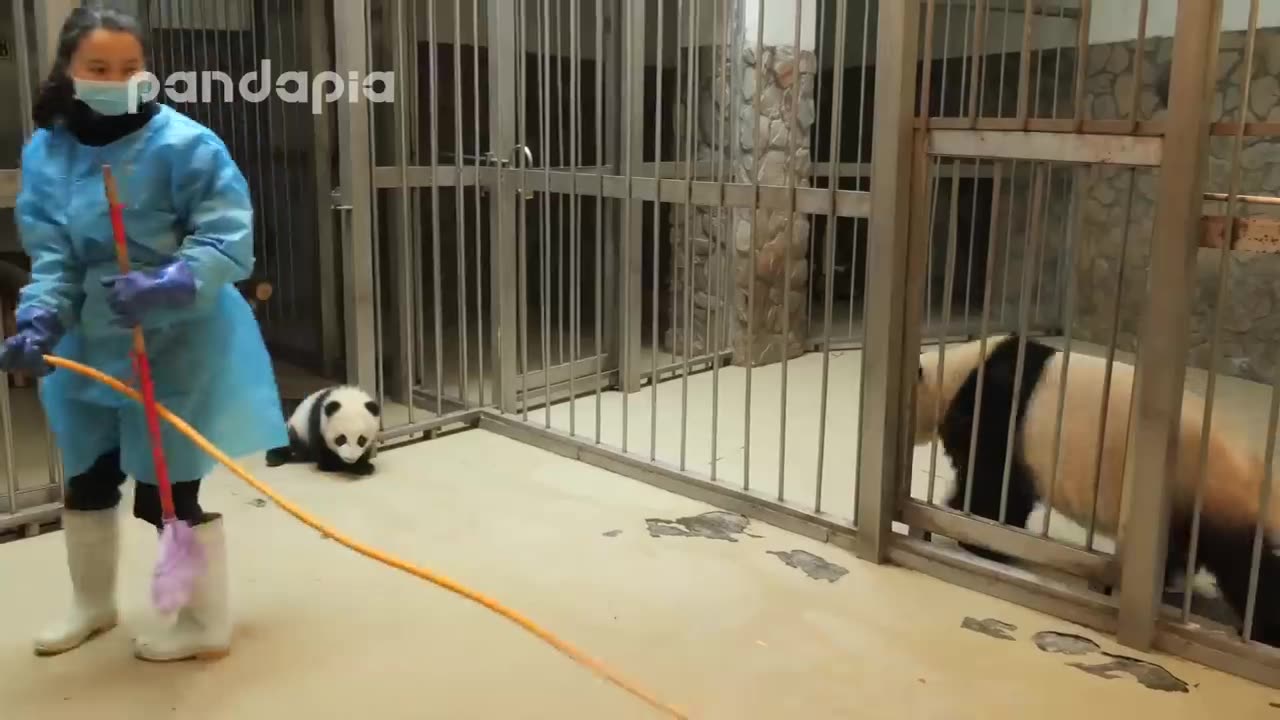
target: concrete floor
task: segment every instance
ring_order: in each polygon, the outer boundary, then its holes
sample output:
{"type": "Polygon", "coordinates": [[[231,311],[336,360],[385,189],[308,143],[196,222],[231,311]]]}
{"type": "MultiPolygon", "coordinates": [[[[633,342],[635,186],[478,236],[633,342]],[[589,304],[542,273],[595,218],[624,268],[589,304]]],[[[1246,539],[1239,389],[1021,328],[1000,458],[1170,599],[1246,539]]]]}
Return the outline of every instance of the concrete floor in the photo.
{"type": "MultiPolygon", "coordinates": [[[[379,459],[379,475],[358,483],[326,477],[295,466],[260,473],[282,493],[358,539],[449,574],[516,607],[697,718],[1069,718],[1141,714],[1159,718],[1269,717],[1280,694],[1173,658],[1152,658],[1190,687],[1186,694],[1148,689],[1126,674],[1106,679],[1071,666],[1106,663],[1102,654],[1072,657],[1044,652],[1031,639],[1040,630],[1092,636],[1103,650],[1121,652],[1110,642],[1078,627],[905,570],[867,565],[840,550],[753,522],[731,541],[671,535],[673,525],[646,526],[647,519],[679,520],[714,508],[484,432],[473,431],[389,452],[379,459]],[[848,571],[834,580],[813,579],[770,552],[806,551],[848,571]],[[1005,640],[960,627],[966,618],[995,619],[1016,627],[1005,640]]],[[[60,609],[67,593],[61,534],[55,533],[0,546],[0,573],[10,590],[0,595],[0,707],[5,718],[347,718],[365,714],[381,718],[643,718],[660,716],[497,617],[427,584],[359,557],[292,520],[224,473],[208,482],[207,506],[225,513],[229,522],[234,600],[240,621],[233,655],[217,663],[152,666],[129,656],[129,628],[150,622],[145,593],[155,546],[154,534],[136,522],[126,523],[121,627],[73,653],[38,659],[30,651],[30,633],[60,609]]]]}

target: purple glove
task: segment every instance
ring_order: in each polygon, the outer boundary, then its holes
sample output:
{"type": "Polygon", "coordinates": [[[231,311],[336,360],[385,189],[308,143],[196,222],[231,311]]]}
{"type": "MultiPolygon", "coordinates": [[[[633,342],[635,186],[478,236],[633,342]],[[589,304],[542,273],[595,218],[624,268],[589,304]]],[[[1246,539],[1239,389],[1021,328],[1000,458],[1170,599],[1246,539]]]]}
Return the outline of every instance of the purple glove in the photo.
{"type": "Polygon", "coordinates": [[[11,373],[16,372],[39,377],[50,374],[54,368],[45,362],[44,356],[50,353],[65,332],[55,312],[44,308],[34,307],[21,308],[17,315],[17,334],[5,340],[0,350],[0,370],[11,373]]]}
{"type": "Polygon", "coordinates": [[[116,323],[123,327],[134,327],[139,324],[142,316],[152,310],[162,308],[180,308],[192,304],[196,297],[196,279],[189,265],[183,261],[177,261],[158,270],[142,271],[132,271],[123,275],[114,275],[102,278],[102,284],[109,289],[107,301],[117,316],[116,323]]]}

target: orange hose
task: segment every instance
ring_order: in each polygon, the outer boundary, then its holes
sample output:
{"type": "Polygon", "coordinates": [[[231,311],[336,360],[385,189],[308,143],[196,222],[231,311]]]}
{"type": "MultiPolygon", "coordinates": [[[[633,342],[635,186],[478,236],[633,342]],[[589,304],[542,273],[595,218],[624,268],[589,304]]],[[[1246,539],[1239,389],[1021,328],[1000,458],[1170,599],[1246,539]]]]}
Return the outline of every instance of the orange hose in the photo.
{"type": "MultiPolygon", "coordinates": [[[[281,496],[253,476],[206,439],[186,422],[162,405],[157,404],[161,417],[242,480],[270,499],[285,512],[331,539],[362,555],[441,587],[476,603],[506,618],[553,647],[573,660],[670,717],[684,720],[688,717],[682,712],[665,704],[648,692],[628,682],[599,661],[548,631],[520,613],[504,606],[496,600],[442,575],[362,544],[330,528],[281,496]]],[[[44,358],[49,364],[93,379],[138,402],[142,401],[140,393],[119,381],[93,368],[61,357],[48,355],[44,358]]]]}

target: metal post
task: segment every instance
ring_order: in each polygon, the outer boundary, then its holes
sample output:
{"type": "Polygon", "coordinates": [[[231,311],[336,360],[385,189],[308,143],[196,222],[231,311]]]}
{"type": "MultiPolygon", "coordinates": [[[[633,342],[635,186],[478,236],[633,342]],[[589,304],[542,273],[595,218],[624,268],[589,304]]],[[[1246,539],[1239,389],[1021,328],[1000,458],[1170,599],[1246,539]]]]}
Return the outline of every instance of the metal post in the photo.
{"type": "MultiPolygon", "coordinates": [[[[518,268],[517,264],[518,242],[516,197],[512,187],[504,187],[503,172],[499,169],[497,185],[490,189],[491,299],[497,315],[492,327],[497,373],[495,380],[495,401],[502,412],[513,413],[517,411],[518,367],[518,268]]],[[[524,162],[522,152],[516,149],[516,113],[498,110],[515,106],[517,92],[517,80],[516,4],[505,0],[487,0],[486,10],[489,44],[488,83],[490,94],[490,147],[499,162],[524,162]]]]}
{"type": "Polygon", "coordinates": [[[1169,102],[1152,237],[1160,239],[1151,248],[1148,300],[1135,375],[1136,391],[1132,454],[1119,542],[1122,562],[1117,640],[1140,651],[1152,647],[1161,604],[1167,546],[1170,500],[1168,481],[1176,475],[1177,432],[1183,392],[1197,239],[1208,139],[1209,112],[1216,79],[1216,62],[1222,0],[1179,0],[1176,20],[1169,102]]]}
{"type": "MultiPolygon", "coordinates": [[[[377,337],[375,331],[376,296],[374,290],[372,157],[371,148],[369,103],[362,93],[355,93],[345,102],[337,103],[341,144],[340,161],[340,185],[336,192],[334,208],[341,212],[344,279],[343,308],[346,339],[347,380],[371,393],[377,393],[377,337]]],[[[368,31],[364,4],[334,0],[336,71],[345,78],[353,73],[362,78],[368,76],[369,66],[366,51],[368,31]]]]}
{"type": "Polygon", "coordinates": [[[868,235],[878,240],[869,244],[867,301],[874,309],[867,314],[863,363],[865,386],[862,450],[859,461],[858,518],[860,556],[881,564],[887,557],[895,490],[898,477],[900,411],[907,380],[914,378],[904,357],[903,327],[917,319],[905,317],[910,223],[914,112],[919,2],[883,2],[879,4],[873,137],[871,190],[872,202],[868,235]]]}
{"type": "MultiPolygon", "coordinates": [[[[340,298],[337,286],[337,260],[333,211],[328,197],[333,187],[332,157],[333,149],[330,115],[324,113],[313,114],[313,186],[317,199],[317,259],[319,283],[322,365],[326,378],[337,375],[342,349],[342,335],[340,298]]],[[[323,5],[308,3],[304,5],[308,20],[308,49],[312,71],[316,73],[333,69],[333,60],[329,52],[329,32],[326,9],[323,5]]]]}
{"type": "MultiPolygon", "coordinates": [[[[622,393],[629,394],[638,391],[641,385],[642,309],[642,250],[643,202],[629,199],[624,201],[626,211],[619,214],[619,236],[624,238],[621,252],[619,313],[623,315],[618,352],[622,393]]],[[[623,154],[621,171],[628,179],[628,193],[630,189],[630,180],[644,161],[643,155],[645,119],[649,111],[644,101],[645,31],[646,8],[644,3],[631,2],[625,5],[627,11],[624,28],[626,39],[623,60],[618,66],[621,83],[625,94],[621,150],[623,154]]],[[[626,435],[624,430],[623,442],[625,447],[626,435]]]]}

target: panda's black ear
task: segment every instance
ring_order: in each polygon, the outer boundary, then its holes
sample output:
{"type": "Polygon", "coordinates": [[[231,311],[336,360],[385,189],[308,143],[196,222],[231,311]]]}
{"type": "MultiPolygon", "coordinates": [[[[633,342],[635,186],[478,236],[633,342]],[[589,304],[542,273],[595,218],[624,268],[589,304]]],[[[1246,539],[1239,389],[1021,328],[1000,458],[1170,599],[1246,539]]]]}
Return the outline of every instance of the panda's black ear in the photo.
{"type": "Polygon", "coordinates": [[[374,401],[369,401],[364,405],[370,414],[376,417],[380,415],[380,407],[378,403],[374,401]]]}
{"type": "Polygon", "coordinates": [[[334,400],[328,402],[324,405],[323,410],[325,417],[332,417],[341,407],[341,402],[334,400]]]}

